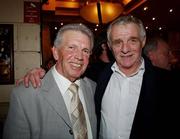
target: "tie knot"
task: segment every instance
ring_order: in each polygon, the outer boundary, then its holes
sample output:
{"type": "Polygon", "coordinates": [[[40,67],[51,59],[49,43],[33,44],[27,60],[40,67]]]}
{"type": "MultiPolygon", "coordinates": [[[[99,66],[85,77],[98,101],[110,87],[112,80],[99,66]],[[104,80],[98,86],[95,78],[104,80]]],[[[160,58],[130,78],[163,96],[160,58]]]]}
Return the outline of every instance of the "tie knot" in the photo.
{"type": "Polygon", "coordinates": [[[73,93],[78,93],[78,85],[74,83],[72,83],[69,88],[69,90],[73,93]]]}

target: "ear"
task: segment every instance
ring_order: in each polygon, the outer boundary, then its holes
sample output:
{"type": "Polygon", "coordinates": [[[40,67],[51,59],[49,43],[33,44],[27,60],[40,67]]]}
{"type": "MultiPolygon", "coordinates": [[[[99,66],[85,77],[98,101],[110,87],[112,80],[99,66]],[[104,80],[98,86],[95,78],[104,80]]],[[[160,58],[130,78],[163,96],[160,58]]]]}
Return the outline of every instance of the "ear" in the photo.
{"type": "Polygon", "coordinates": [[[112,50],[109,42],[107,42],[107,47],[108,45],[109,50],[112,50]]]}
{"type": "Polygon", "coordinates": [[[59,56],[58,53],[58,49],[57,48],[53,46],[51,49],[52,51],[53,56],[55,60],[58,60],[59,56]]]}
{"type": "Polygon", "coordinates": [[[142,49],[145,45],[146,41],[146,37],[145,36],[142,42],[142,49]]]}
{"type": "Polygon", "coordinates": [[[104,51],[106,48],[107,48],[105,43],[102,43],[101,46],[104,51]]]}
{"type": "Polygon", "coordinates": [[[149,51],[148,54],[149,59],[152,61],[154,58],[154,53],[151,51],[149,51]]]}

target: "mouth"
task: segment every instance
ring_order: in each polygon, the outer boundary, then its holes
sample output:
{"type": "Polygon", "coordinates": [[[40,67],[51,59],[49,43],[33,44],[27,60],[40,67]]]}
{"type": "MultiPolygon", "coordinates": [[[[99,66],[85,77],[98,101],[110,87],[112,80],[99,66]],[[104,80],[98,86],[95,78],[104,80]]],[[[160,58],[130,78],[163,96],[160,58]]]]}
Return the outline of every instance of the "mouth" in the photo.
{"type": "Polygon", "coordinates": [[[131,54],[127,54],[129,55],[121,55],[121,57],[126,58],[132,57],[134,55],[131,54]]]}
{"type": "Polygon", "coordinates": [[[71,63],[72,66],[76,68],[78,68],[82,67],[82,64],[75,63],[71,63]]]}

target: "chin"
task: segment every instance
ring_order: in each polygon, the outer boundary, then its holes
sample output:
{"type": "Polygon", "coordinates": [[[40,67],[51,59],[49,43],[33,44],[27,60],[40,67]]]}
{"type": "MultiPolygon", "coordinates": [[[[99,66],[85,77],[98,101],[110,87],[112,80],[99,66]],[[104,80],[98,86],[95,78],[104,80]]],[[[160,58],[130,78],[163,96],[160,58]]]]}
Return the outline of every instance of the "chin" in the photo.
{"type": "Polygon", "coordinates": [[[78,78],[83,74],[79,73],[75,73],[71,75],[71,76],[75,78],[78,78]]]}

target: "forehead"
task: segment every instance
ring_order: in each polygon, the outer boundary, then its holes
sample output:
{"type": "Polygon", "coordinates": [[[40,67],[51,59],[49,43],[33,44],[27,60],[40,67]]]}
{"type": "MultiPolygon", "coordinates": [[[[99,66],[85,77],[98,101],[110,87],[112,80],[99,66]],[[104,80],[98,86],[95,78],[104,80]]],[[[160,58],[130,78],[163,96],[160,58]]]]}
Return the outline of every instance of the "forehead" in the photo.
{"type": "Polygon", "coordinates": [[[90,47],[90,38],[86,34],[82,32],[77,30],[78,31],[74,30],[68,30],[64,32],[63,31],[62,40],[62,44],[65,44],[63,43],[71,45],[76,45],[78,46],[83,45],[85,47],[90,47]]]}
{"type": "Polygon", "coordinates": [[[166,42],[162,41],[158,41],[158,51],[164,51],[168,52],[169,50],[169,46],[166,42]]]}
{"type": "Polygon", "coordinates": [[[159,40],[158,43],[159,46],[162,47],[168,48],[169,47],[168,43],[164,42],[166,41],[159,40]]]}
{"type": "Polygon", "coordinates": [[[78,36],[80,35],[80,36],[86,36],[86,37],[89,37],[86,34],[78,30],[67,30],[63,32],[63,36],[66,36],[66,37],[70,38],[70,36],[77,36],[78,35],[78,36]],[[69,37],[68,36],[69,36],[69,37]]]}
{"type": "Polygon", "coordinates": [[[85,42],[86,41],[87,43],[87,40],[90,44],[90,38],[88,37],[89,36],[84,33],[80,31],[72,30],[68,30],[64,32],[63,33],[62,35],[63,41],[67,41],[71,42],[77,40],[75,41],[85,42]]]}
{"type": "Polygon", "coordinates": [[[140,30],[139,26],[133,23],[129,23],[129,24],[118,25],[114,25],[112,28],[111,36],[113,40],[116,39],[123,38],[121,39],[125,38],[134,37],[138,37],[139,39],[140,35],[140,30]]]}

